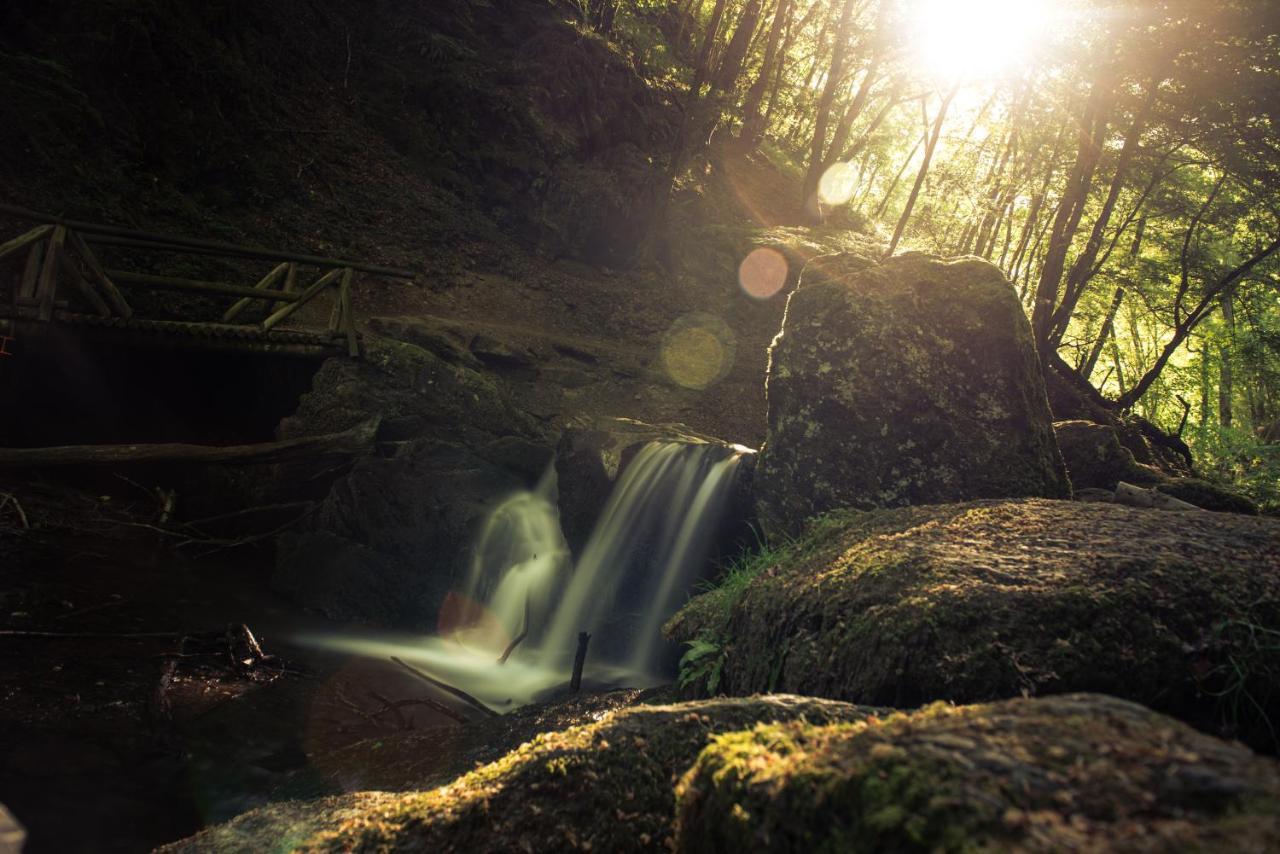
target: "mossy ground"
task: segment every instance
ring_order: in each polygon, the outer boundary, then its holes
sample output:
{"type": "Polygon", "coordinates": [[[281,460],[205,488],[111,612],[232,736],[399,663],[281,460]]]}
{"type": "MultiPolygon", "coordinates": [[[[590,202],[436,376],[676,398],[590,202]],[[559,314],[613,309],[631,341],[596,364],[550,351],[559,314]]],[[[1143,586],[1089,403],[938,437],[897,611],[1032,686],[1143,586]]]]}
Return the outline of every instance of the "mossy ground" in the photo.
{"type": "Polygon", "coordinates": [[[939,699],[967,702],[1076,691],[1096,691],[1130,699],[1273,752],[1280,715],[1280,676],[1267,662],[1265,640],[1280,628],[1280,525],[1270,520],[1215,513],[1167,513],[1101,504],[1022,500],[830,513],[731,600],[695,600],[667,626],[673,640],[715,642],[724,656],[718,689],[731,695],[777,690],[897,707],[911,707],[939,699]],[[1256,627],[1252,632],[1222,630],[1231,625],[1256,627]]]}
{"type": "Polygon", "coordinates": [[[1280,843],[1280,768],[1239,745],[1218,741],[1134,704],[1091,694],[961,707],[936,704],[919,711],[876,720],[817,727],[803,723],[775,724],[717,737],[678,785],[678,851],[782,851],[825,852],[1026,850],[1213,850],[1226,846],[1248,851],[1272,849],[1280,843]]]}
{"type": "Polygon", "coordinates": [[[216,851],[221,840],[236,839],[237,826],[254,829],[250,846],[253,850],[273,850],[283,843],[307,851],[618,851],[663,850],[670,842],[675,802],[674,783],[715,735],[774,721],[844,722],[858,720],[878,711],[841,703],[805,698],[779,696],[629,708],[612,713],[599,722],[540,735],[498,760],[433,791],[378,798],[355,810],[351,798],[317,805],[321,810],[336,806],[345,810],[331,820],[301,824],[296,810],[286,807],[266,811],[266,822],[252,812],[216,833],[208,833],[172,848],[176,851],[216,851]],[[310,835],[298,837],[298,826],[310,827],[310,835]],[[279,814],[280,822],[270,821],[272,810],[279,814]]]}

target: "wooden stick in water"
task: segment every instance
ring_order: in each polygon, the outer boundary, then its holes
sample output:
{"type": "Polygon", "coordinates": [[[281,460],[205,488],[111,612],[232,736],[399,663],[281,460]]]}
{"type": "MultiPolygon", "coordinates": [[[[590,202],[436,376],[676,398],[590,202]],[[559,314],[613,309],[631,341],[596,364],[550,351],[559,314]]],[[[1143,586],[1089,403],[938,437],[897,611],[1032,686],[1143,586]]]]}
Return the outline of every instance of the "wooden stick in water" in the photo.
{"type": "Polygon", "coordinates": [[[393,656],[389,659],[420,679],[457,697],[488,716],[497,717],[499,713],[490,708],[476,698],[464,691],[435,678],[405,662],[397,657],[393,656]]]}
{"type": "Polygon", "coordinates": [[[583,670],[586,658],[587,650],[591,635],[585,631],[578,634],[578,643],[570,686],[573,691],[577,692],[580,688],[583,670]]]}

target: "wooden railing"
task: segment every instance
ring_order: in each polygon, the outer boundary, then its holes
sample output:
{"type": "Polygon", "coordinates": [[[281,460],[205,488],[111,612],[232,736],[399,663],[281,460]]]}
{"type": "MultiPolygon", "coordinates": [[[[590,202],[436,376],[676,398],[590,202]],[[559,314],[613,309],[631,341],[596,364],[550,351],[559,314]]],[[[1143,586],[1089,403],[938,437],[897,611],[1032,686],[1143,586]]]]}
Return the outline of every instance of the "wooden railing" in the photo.
{"type": "Polygon", "coordinates": [[[357,271],[395,278],[413,279],[412,271],[338,259],[263,249],[213,241],[145,232],[54,217],[0,203],[0,213],[38,225],[0,245],[0,263],[13,256],[25,258],[10,299],[10,313],[15,319],[44,322],[83,316],[133,321],[136,313],[124,291],[134,289],[163,290],[235,299],[218,322],[186,318],[175,332],[226,332],[250,328],[265,337],[326,290],[334,296],[327,330],[306,330],[344,344],[349,356],[360,355],[351,292],[357,271]],[[105,268],[93,247],[111,246],[140,250],[278,262],[252,287],[105,268]],[[251,321],[239,319],[254,302],[269,303],[264,319],[251,321]],[[315,281],[302,281],[301,267],[315,267],[315,281]]]}

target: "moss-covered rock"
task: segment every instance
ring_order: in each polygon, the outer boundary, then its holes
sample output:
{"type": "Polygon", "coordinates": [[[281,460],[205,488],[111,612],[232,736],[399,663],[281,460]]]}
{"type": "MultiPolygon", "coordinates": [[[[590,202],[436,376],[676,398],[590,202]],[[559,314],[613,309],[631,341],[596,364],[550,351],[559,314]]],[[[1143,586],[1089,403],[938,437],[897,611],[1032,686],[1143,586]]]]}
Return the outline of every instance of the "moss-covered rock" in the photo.
{"type": "Polygon", "coordinates": [[[857,721],[875,712],[846,704],[806,698],[778,696],[634,707],[610,713],[597,723],[541,735],[500,759],[433,791],[374,798],[361,805],[348,799],[315,802],[311,811],[274,807],[243,816],[217,832],[208,832],[171,848],[178,852],[218,851],[218,837],[248,842],[242,850],[279,850],[282,830],[289,833],[288,844],[310,851],[388,850],[450,852],[541,851],[583,850],[612,851],[664,850],[671,838],[675,804],[674,783],[717,734],[748,728],[760,723],[802,720],[814,723],[857,721]],[[294,835],[298,827],[321,829],[308,835],[294,835]],[[344,810],[336,819],[324,816],[325,810],[344,810]],[[237,832],[240,828],[258,828],[251,837],[237,832]],[[279,811],[281,822],[266,820],[279,811]]]}
{"type": "Polygon", "coordinates": [[[720,648],[719,690],[732,695],[777,690],[906,708],[939,699],[975,703],[1026,694],[1096,691],[1139,701],[1213,731],[1238,736],[1263,749],[1277,750],[1273,727],[1280,718],[1280,524],[1273,520],[1215,513],[1174,514],[1106,504],[1021,500],[833,513],[815,522],[803,539],[779,552],[737,595],[706,609],[697,598],[667,626],[668,636],[681,641],[701,640],[720,648]]]}
{"type": "Polygon", "coordinates": [[[804,519],[845,505],[862,509],[994,497],[1067,497],[1070,490],[1053,434],[1044,387],[1029,328],[1012,287],[997,268],[974,257],[949,261],[912,252],[873,266],[855,256],[842,276],[833,275],[839,259],[825,263],[821,282],[802,284],[789,300],[783,329],[771,348],[768,378],[768,435],[757,472],[757,510],[768,534],[797,533],[804,519]]]}
{"type": "Polygon", "coordinates": [[[1102,851],[1273,850],[1280,845],[1280,768],[1241,746],[1211,738],[1133,703],[1096,695],[1081,694],[956,708],[941,704],[886,719],[822,726],[801,723],[775,724],[717,737],[679,784],[677,850],[705,852],[775,851],[824,852],[1017,850],[1022,851],[1102,851]]]}
{"type": "Polygon", "coordinates": [[[1099,489],[1114,490],[1119,482],[1123,481],[1139,485],[1150,485],[1163,481],[1166,476],[1154,468],[1137,462],[1132,452],[1121,444],[1115,429],[1108,425],[1081,420],[1054,422],[1054,431],[1073,489],[1099,489]]]}
{"type": "Polygon", "coordinates": [[[1207,510],[1252,515],[1258,515],[1259,511],[1257,504],[1245,496],[1214,483],[1197,478],[1187,477],[1173,479],[1157,484],[1155,488],[1159,491],[1207,510]]]}

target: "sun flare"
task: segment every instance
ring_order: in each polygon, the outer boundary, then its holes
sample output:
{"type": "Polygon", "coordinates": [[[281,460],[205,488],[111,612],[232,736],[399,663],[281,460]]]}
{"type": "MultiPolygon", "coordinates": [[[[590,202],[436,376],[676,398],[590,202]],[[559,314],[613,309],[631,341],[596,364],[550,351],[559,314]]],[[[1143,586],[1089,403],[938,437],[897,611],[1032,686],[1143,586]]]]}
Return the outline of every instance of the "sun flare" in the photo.
{"type": "Polygon", "coordinates": [[[1025,61],[1047,34],[1051,21],[1051,0],[916,0],[911,7],[909,44],[918,66],[936,75],[948,78],[986,76],[997,73],[1025,61]]]}

